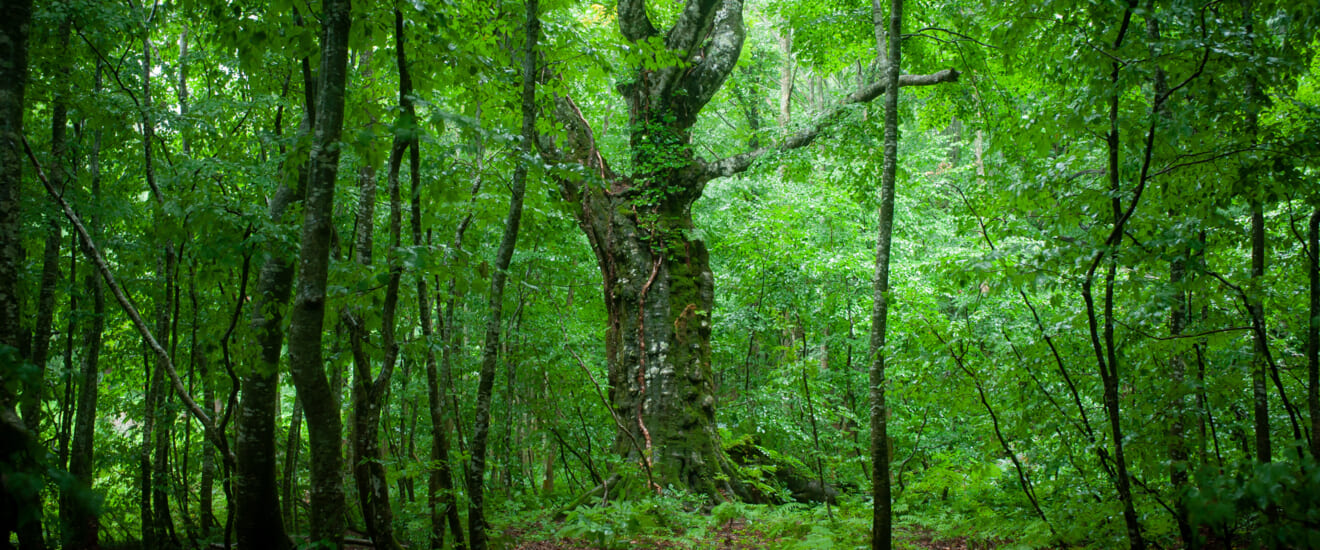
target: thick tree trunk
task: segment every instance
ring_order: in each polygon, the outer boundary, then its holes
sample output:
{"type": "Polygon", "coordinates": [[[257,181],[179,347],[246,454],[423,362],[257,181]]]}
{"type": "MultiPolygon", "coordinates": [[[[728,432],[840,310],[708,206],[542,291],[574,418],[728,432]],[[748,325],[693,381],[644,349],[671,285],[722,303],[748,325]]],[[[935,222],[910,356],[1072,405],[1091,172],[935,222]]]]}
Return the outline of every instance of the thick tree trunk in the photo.
{"type": "MultiPolygon", "coordinates": [[[[289,251],[273,244],[264,251],[265,258],[259,273],[250,322],[261,348],[260,363],[248,370],[241,379],[241,399],[236,424],[235,529],[239,546],[245,548],[268,548],[282,550],[290,547],[279,505],[276,480],[275,422],[278,387],[279,361],[283,345],[283,315],[291,297],[294,269],[289,251]]],[[[268,215],[272,223],[279,223],[291,205],[301,200],[305,188],[306,164],[301,162],[294,186],[281,185],[269,202],[268,215]]],[[[298,130],[301,134],[310,132],[309,113],[298,130]]]]}
{"type": "Polygon", "coordinates": [[[616,435],[615,451],[648,470],[654,488],[673,486],[715,497],[733,498],[737,492],[729,480],[736,477],[721,448],[715,424],[715,396],[710,343],[713,280],[705,243],[688,236],[693,228],[689,201],[673,201],[650,213],[637,206],[631,197],[591,189],[578,214],[601,267],[608,318],[606,345],[611,403],[624,428],[616,435]]]}
{"type": "Polygon", "coordinates": [[[327,378],[322,358],[322,339],[334,199],[344,112],[348,35],[351,23],[351,5],[349,0],[327,0],[322,11],[321,63],[316,96],[315,136],[311,155],[296,293],[292,310],[289,338],[290,371],[305,411],[309,432],[311,475],[311,541],[335,548],[341,547],[344,521],[344,499],[342,483],[343,457],[341,451],[342,424],[337,396],[327,378]]]}
{"type": "MultiPolygon", "coordinates": [[[[0,378],[15,380],[26,359],[19,350],[23,349],[19,292],[19,280],[25,256],[22,246],[20,189],[22,180],[24,95],[27,78],[28,39],[32,10],[32,0],[16,0],[0,6],[0,378]]],[[[16,411],[18,397],[9,383],[0,388],[0,549],[11,548],[10,533],[18,531],[23,548],[41,549],[45,545],[40,536],[39,492],[25,488],[41,485],[22,483],[24,477],[38,475],[34,452],[37,441],[16,411]]]]}
{"type": "MultiPolygon", "coordinates": [[[[277,493],[276,414],[278,399],[279,362],[284,342],[283,319],[291,298],[294,274],[291,252],[271,240],[266,249],[259,273],[250,322],[260,347],[260,362],[245,372],[240,381],[241,394],[236,425],[236,461],[233,485],[235,498],[234,528],[240,548],[291,549],[285,522],[291,523],[293,460],[297,453],[298,431],[301,421],[296,399],[286,456],[283,496],[277,493]]],[[[298,159],[298,167],[292,187],[287,180],[282,183],[268,202],[268,217],[272,223],[281,223],[291,205],[301,201],[305,193],[308,167],[306,159],[298,159]]],[[[314,107],[309,99],[298,132],[300,136],[310,134],[314,107]]],[[[277,136],[282,134],[283,109],[276,116],[274,131],[277,136]]],[[[314,85],[305,69],[304,88],[314,85]]]]}
{"type": "MultiPolygon", "coordinates": [[[[654,489],[672,485],[715,498],[746,496],[720,445],[715,424],[714,378],[710,363],[710,314],[713,303],[713,279],[704,242],[691,237],[693,226],[690,209],[709,180],[746,171],[755,160],[770,153],[802,147],[813,142],[825,127],[842,120],[849,106],[871,101],[891,86],[930,85],[958,80],[957,70],[874,81],[844,98],[819,120],[777,143],[713,162],[698,157],[691,148],[691,129],[703,108],[724,83],[741,54],[744,37],[741,0],[689,1],[685,10],[662,37],[670,52],[702,52],[688,63],[656,67],[635,67],[636,77],[621,88],[629,107],[632,175],[615,174],[596,145],[592,129],[576,104],[568,97],[555,97],[554,117],[563,125],[565,140],[538,136],[537,145],[549,163],[578,165],[593,177],[590,184],[574,177],[559,180],[562,196],[576,207],[576,219],[591,244],[601,271],[608,318],[606,347],[612,407],[620,426],[614,450],[642,465],[654,489]]],[[[618,19],[623,36],[632,43],[662,36],[649,20],[643,0],[619,0],[618,19]]]]}

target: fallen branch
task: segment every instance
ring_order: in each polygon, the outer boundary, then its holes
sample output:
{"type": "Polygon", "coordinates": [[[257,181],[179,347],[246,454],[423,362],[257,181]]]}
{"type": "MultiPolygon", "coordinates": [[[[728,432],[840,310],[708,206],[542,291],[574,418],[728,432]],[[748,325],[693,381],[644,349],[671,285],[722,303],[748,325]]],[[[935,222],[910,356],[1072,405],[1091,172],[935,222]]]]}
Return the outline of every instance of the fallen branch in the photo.
{"type": "Polygon", "coordinates": [[[86,254],[95,265],[117,300],[138,331],[166,369],[175,390],[191,414],[202,424],[207,439],[212,442],[231,465],[235,459],[221,433],[217,430],[213,421],[189,394],[179,376],[169,353],[162,347],[113,276],[107,263],[92,239],[90,234],[70,205],[49,181],[24,135],[23,144],[27,155],[34,167],[49,196],[59,204],[70,223],[74,226],[87,250],[86,254]]]}

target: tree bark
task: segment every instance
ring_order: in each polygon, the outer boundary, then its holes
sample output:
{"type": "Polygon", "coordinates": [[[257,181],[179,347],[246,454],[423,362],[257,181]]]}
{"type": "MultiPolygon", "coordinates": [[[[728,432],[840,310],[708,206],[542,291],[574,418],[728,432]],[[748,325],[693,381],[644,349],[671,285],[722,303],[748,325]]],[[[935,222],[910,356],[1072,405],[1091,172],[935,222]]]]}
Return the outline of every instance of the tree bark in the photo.
{"type": "MultiPolygon", "coordinates": [[[[379,374],[373,377],[370,359],[363,348],[368,333],[363,321],[353,310],[345,310],[355,368],[352,388],[353,414],[353,471],[362,511],[368,532],[377,549],[397,550],[401,547],[394,536],[393,519],[379,433],[383,403],[398,356],[398,346],[394,336],[401,268],[395,261],[390,263],[379,332],[384,353],[383,364],[379,374]]],[[[362,266],[371,266],[374,225],[375,177],[374,168],[368,166],[363,169],[359,207],[356,260],[362,266]]],[[[400,245],[401,221],[401,201],[398,181],[402,158],[407,145],[402,137],[396,135],[391,150],[387,180],[390,202],[389,225],[391,258],[400,245]]],[[[402,39],[396,35],[396,49],[402,39]]],[[[363,64],[369,63],[364,53],[363,64]]]]}
{"type": "Polygon", "coordinates": [[[337,175],[344,110],[348,42],[351,14],[350,0],[326,0],[322,13],[321,62],[317,85],[313,148],[311,153],[296,291],[291,316],[289,339],[290,371],[299,397],[303,403],[309,432],[311,475],[311,541],[338,549],[342,543],[344,516],[344,499],[342,481],[343,459],[341,449],[342,423],[337,399],[324,370],[321,348],[326,295],[335,185],[337,175]]]}
{"type": "MultiPolygon", "coordinates": [[[[0,10],[0,370],[0,374],[6,381],[19,379],[29,358],[23,356],[20,303],[20,274],[26,258],[22,247],[21,214],[21,195],[24,98],[27,78],[28,41],[32,11],[32,0],[16,0],[4,3],[0,10]]],[[[37,463],[37,441],[29,427],[17,414],[18,397],[8,383],[0,386],[0,549],[11,549],[10,534],[18,531],[23,549],[39,549],[45,547],[41,535],[39,496],[40,483],[25,483],[29,477],[40,476],[37,463]]]]}
{"type": "Polygon", "coordinates": [[[522,116],[520,156],[516,159],[512,181],[510,205],[491,278],[486,332],[479,376],[475,418],[471,446],[471,460],[467,473],[467,483],[469,502],[469,542],[473,550],[484,550],[488,547],[483,488],[492,391],[500,343],[501,319],[504,289],[507,273],[516,244],[521,220],[528,168],[526,158],[532,156],[535,138],[536,104],[535,98],[537,42],[541,26],[538,0],[527,0],[522,71],[521,107],[522,116]]]}
{"type": "MultiPolygon", "coordinates": [[[[259,363],[252,366],[241,379],[241,398],[236,426],[235,512],[234,526],[238,545],[242,548],[268,548],[272,550],[286,550],[291,547],[280,511],[276,480],[275,424],[278,383],[279,361],[283,345],[282,312],[288,305],[291,294],[294,271],[289,251],[272,240],[264,252],[265,259],[259,273],[250,322],[261,349],[259,363]]],[[[306,169],[301,163],[294,189],[283,183],[269,202],[268,215],[272,223],[280,223],[290,205],[301,198],[306,169]]],[[[309,124],[305,119],[302,130],[306,131],[309,124]]]]}
{"type": "MultiPolygon", "coordinates": [[[[279,362],[284,343],[283,320],[291,298],[294,275],[293,253],[275,239],[270,239],[262,252],[263,257],[251,311],[250,324],[260,347],[259,362],[245,372],[240,381],[241,396],[236,427],[235,508],[234,526],[238,545],[243,548],[267,548],[271,550],[286,550],[292,547],[285,522],[292,522],[292,481],[301,421],[296,399],[284,471],[284,495],[277,494],[276,413],[278,398],[279,362]]],[[[285,159],[297,166],[292,182],[283,181],[269,200],[267,216],[273,225],[282,224],[292,205],[302,201],[305,194],[308,174],[308,158],[285,159]]],[[[311,89],[316,85],[310,75],[309,61],[305,57],[302,62],[306,106],[296,135],[310,135],[314,111],[311,89]]],[[[275,135],[282,135],[283,108],[277,111],[274,126],[275,135]]]]}
{"type": "Polygon", "coordinates": [[[286,436],[284,463],[281,480],[281,493],[282,511],[287,530],[298,532],[297,507],[294,496],[297,485],[297,472],[298,458],[302,445],[301,428],[303,424],[302,403],[295,395],[286,436]]]}
{"type": "MultiPolygon", "coordinates": [[[[429,470],[427,499],[430,522],[429,542],[431,550],[439,550],[444,547],[445,522],[448,517],[456,548],[462,549],[464,539],[459,518],[449,458],[449,446],[445,423],[445,406],[447,394],[438,375],[434,346],[429,344],[436,335],[433,327],[425,274],[418,273],[416,279],[419,322],[425,347],[425,368],[428,396],[428,412],[431,423],[430,457],[435,466],[429,470]]],[[[420,136],[418,132],[415,107],[411,98],[413,92],[410,69],[407,59],[403,13],[395,8],[396,55],[399,74],[399,84],[401,115],[400,128],[412,133],[407,141],[410,173],[410,228],[413,247],[422,247],[424,242],[421,227],[420,136]]],[[[424,244],[431,245],[429,231],[424,244]]],[[[461,247],[461,233],[457,241],[461,247]]]]}
{"type": "MultiPolygon", "coordinates": [[[[741,0],[691,1],[663,37],[668,51],[704,53],[683,66],[635,67],[635,78],[621,88],[629,108],[632,175],[615,174],[597,147],[593,131],[576,104],[569,97],[555,97],[554,115],[564,129],[564,139],[537,138],[540,153],[551,164],[577,164],[585,175],[560,179],[561,195],[574,206],[577,223],[587,236],[603,276],[603,290],[607,311],[606,351],[611,401],[615,417],[621,420],[614,451],[643,466],[654,486],[673,485],[714,498],[747,496],[720,446],[714,420],[715,409],[714,378],[710,363],[710,313],[713,306],[713,278],[704,241],[692,237],[691,207],[711,179],[741,173],[764,155],[811,144],[825,127],[844,119],[848,105],[872,101],[888,88],[890,80],[880,79],[846,97],[819,120],[778,143],[712,162],[701,158],[691,149],[691,128],[704,106],[722,85],[739,58],[744,38],[741,0]]],[[[620,0],[618,11],[622,34],[631,41],[647,39],[659,33],[648,20],[641,0],[620,0]]],[[[948,70],[930,75],[901,75],[896,85],[927,85],[957,80],[959,72],[948,70]]]]}
{"type": "MultiPolygon", "coordinates": [[[[890,86],[886,91],[884,99],[884,135],[883,148],[884,162],[882,170],[875,269],[870,350],[869,386],[871,433],[870,449],[872,461],[872,493],[873,509],[871,546],[873,550],[889,550],[892,546],[892,512],[890,467],[892,448],[888,435],[889,411],[886,404],[885,371],[888,352],[885,348],[890,295],[889,274],[893,226],[898,134],[898,86],[890,86]]],[[[888,33],[888,50],[883,69],[889,82],[895,82],[899,78],[901,61],[901,33],[903,0],[892,0],[888,33]]],[[[877,47],[882,40],[877,36],[877,47]]]]}
{"type": "MultiPolygon", "coordinates": [[[[68,469],[77,484],[61,495],[60,514],[63,527],[63,548],[99,549],[99,522],[96,516],[93,495],[94,433],[99,373],[99,358],[104,327],[105,300],[102,282],[94,271],[86,274],[85,285],[92,299],[92,313],[84,328],[82,357],[68,469]]],[[[90,156],[91,202],[93,212],[99,212],[101,175],[99,158],[101,139],[100,131],[95,131],[90,156]]],[[[93,214],[90,220],[92,236],[99,237],[101,224],[99,215],[93,214]]],[[[99,92],[102,66],[97,65],[94,90],[99,92]]],[[[82,252],[89,255],[89,250],[84,246],[82,252]]]]}
{"type": "Polygon", "coordinates": [[[1263,291],[1259,281],[1263,277],[1265,261],[1263,208],[1259,199],[1252,198],[1250,206],[1251,214],[1250,230],[1251,246],[1251,275],[1253,292],[1248,294],[1247,305],[1254,326],[1253,335],[1253,352],[1251,376],[1256,461],[1260,463],[1268,463],[1272,461],[1272,451],[1268,403],[1267,369],[1265,332],[1263,308],[1259,293],[1263,291]]]}
{"type": "Polygon", "coordinates": [[[1310,218],[1308,235],[1310,252],[1308,262],[1309,294],[1309,321],[1307,325],[1308,344],[1307,349],[1308,375],[1308,406],[1312,425],[1311,430],[1310,450],[1313,460],[1320,461],[1320,320],[1320,266],[1320,206],[1313,211],[1310,218]]]}
{"type": "Polygon", "coordinates": [[[777,119],[780,128],[786,128],[791,121],[791,105],[794,88],[795,66],[792,55],[793,32],[791,28],[785,28],[778,34],[778,43],[780,52],[784,59],[780,72],[777,119]]]}
{"type": "MultiPolygon", "coordinates": [[[[1267,368],[1267,346],[1262,303],[1259,295],[1263,290],[1259,281],[1264,274],[1265,256],[1265,242],[1263,208],[1255,190],[1250,201],[1251,277],[1253,290],[1246,297],[1248,311],[1254,328],[1251,384],[1253,399],[1253,416],[1255,432],[1255,446],[1256,462],[1267,463],[1272,462],[1272,451],[1268,405],[1267,368]]],[[[1249,68],[1245,73],[1244,95],[1247,102],[1245,117],[1247,137],[1255,144],[1258,128],[1259,91],[1253,74],[1249,68]]],[[[1248,52],[1253,52],[1253,31],[1254,23],[1251,0],[1241,0],[1245,21],[1243,38],[1248,52]]]]}
{"type": "MultiPolygon", "coordinates": [[[[1119,390],[1119,376],[1117,351],[1114,340],[1114,286],[1117,270],[1117,259],[1112,250],[1101,249],[1093,257],[1082,284],[1082,293],[1086,309],[1090,339],[1103,389],[1103,402],[1110,426],[1114,452],[1115,469],[1112,476],[1122,507],[1130,546],[1136,550],[1144,550],[1145,543],[1133,502],[1123,444],[1119,390]],[[1101,263],[1105,263],[1103,315],[1103,339],[1096,309],[1093,288],[1096,272],[1101,263]]],[[[1154,125],[1148,135],[1145,162],[1132,201],[1126,211],[1121,204],[1120,179],[1120,136],[1118,122],[1120,94],[1115,90],[1110,97],[1108,115],[1109,127],[1106,137],[1108,182],[1113,219],[1112,228],[1105,242],[1106,247],[1117,248],[1122,242],[1125,224],[1138,204],[1143,189],[1151,152],[1150,144],[1154,131],[1154,125]]],[[[1122,44],[1130,25],[1135,1],[1125,7],[1114,45],[1116,51],[1122,44]]],[[[1119,80],[1121,65],[1116,59],[1111,65],[1110,81],[1116,86],[1119,80]]]]}

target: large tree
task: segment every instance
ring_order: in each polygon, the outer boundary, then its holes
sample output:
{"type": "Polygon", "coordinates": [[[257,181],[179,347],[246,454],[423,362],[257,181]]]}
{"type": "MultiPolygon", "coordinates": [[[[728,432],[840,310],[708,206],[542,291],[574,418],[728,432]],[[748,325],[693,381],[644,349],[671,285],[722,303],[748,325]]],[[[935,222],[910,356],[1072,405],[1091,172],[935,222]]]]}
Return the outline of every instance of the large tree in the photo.
{"type": "Polygon", "coordinates": [[[35,469],[32,432],[17,413],[17,395],[11,381],[19,379],[27,358],[19,350],[23,349],[20,339],[25,337],[20,328],[19,278],[24,260],[19,222],[21,210],[20,195],[23,156],[23,110],[27,73],[28,39],[32,10],[31,0],[6,1],[0,12],[0,150],[0,381],[0,464],[0,548],[11,548],[10,533],[17,531],[24,548],[41,546],[40,516],[31,512],[38,509],[40,481],[33,481],[35,469]]]}
{"type": "MultiPolygon", "coordinates": [[[[615,441],[615,451],[642,465],[653,489],[672,485],[713,496],[743,493],[718,443],[715,421],[716,399],[710,347],[713,281],[707,247],[695,236],[691,208],[711,180],[744,172],[761,156],[810,144],[826,127],[841,120],[848,105],[866,103],[881,95],[891,84],[887,76],[866,84],[831,107],[821,118],[777,144],[762,146],[724,159],[709,160],[697,155],[692,146],[693,128],[706,105],[726,81],[740,57],[745,35],[742,0],[687,0],[668,30],[656,29],[644,0],[619,0],[617,17],[623,37],[634,47],[648,53],[631,68],[630,81],[618,87],[627,105],[631,173],[615,172],[599,150],[587,118],[569,96],[555,97],[554,116],[564,127],[563,138],[539,137],[539,150],[550,163],[579,165],[578,177],[562,177],[559,182],[562,195],[574,205],[575,218],[591,244],[601,271],[608,318],[606,345],[611,404],[620,429],[615,441]]],[[[950,69],[927,75],[901,75],[899,86],[928,85],[957,80],[959,73],[950,69]]]]}

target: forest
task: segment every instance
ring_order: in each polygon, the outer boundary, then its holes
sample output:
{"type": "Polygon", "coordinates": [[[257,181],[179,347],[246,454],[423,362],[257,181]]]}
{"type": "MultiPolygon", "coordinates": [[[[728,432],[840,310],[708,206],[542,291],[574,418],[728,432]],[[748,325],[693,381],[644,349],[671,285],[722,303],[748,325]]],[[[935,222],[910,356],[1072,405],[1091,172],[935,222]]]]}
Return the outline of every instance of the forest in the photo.
{"type": "Polygon", "coordinates": [[[0,7],[0,548],[154,550],[716,548],[1320,548],[1320,1],[1274,0],[4,0],[0,7]]]}

